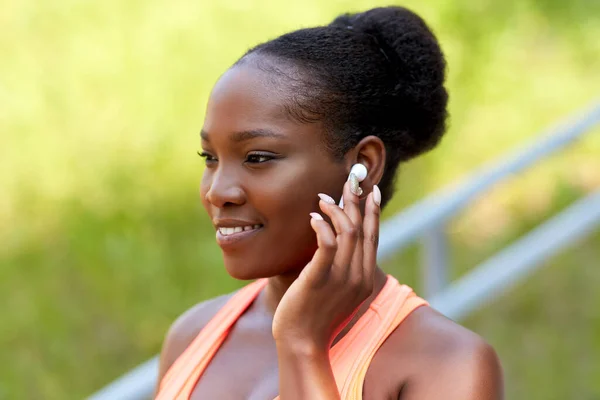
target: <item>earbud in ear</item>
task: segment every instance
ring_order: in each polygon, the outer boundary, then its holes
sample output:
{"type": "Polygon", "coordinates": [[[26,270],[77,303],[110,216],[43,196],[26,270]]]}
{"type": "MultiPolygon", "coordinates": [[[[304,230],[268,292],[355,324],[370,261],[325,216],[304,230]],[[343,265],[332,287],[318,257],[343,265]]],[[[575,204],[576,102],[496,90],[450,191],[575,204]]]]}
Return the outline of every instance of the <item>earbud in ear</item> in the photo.
{"type": "Polygon", "coordinates": [[[357,163],[352,166],[350,173],[353,173],[357,178],[359,182],[361,182],[366,178],[367,174],[367,169],[363,164],[359,163],[357,163]]]}
{"type": "MultiPolygon", "coordinates": [[[[348,180],[350,180],[351,187],[351,191],[359,197],[363,192],[358,183],[361,182],[366,178],[368,170],[363,164],[357,163],[352,166],[349,176],[348,180]],[[353,174],[355,177],[354,182],[352,179],[353,174]]],[[[338,207],[343,208],[344,204],[343,199],[343,194],[338,207]]]]}

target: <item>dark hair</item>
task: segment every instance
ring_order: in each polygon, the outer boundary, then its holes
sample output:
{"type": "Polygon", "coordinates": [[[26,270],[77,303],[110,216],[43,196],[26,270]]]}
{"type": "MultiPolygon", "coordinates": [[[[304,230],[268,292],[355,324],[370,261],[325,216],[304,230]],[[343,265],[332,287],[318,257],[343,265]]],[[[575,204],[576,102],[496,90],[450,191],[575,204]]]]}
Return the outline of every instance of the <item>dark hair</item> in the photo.
{"type": "Polygon", "coordinates": [[[302,122],[323,121],[326,130],[325,143],[335,158],[340,159],[364,137],[374,134],[384,142],[387,154],[385,170],[380,185],[382,193],[382,207],[392,197],[394,180],[399,163],[410,159],[434,147],[439,141],[445,130],[448,95],[444,85],[446,63],[437,40],[423,20],[416,14],[402,7],[373,8],[363,13],[342,15],[326,26],[297,30],[257,46],[246,53],[238,63],[252,62],[261,69],[279,74],[287,86],[292,88],[290,102],[286,108],[291,117],[302,122]]]}

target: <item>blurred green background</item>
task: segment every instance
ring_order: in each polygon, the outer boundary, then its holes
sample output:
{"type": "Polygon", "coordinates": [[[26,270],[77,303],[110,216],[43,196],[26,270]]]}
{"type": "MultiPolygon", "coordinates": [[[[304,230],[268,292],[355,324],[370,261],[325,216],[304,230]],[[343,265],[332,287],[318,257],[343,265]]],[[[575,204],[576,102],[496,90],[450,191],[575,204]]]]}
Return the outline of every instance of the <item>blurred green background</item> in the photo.
{"type": "MultiPolygon", "coordinates": [[[[80,399],[158,352],[167,327],[182,311],[202,300],[242,286],[225,273],[212,230],[198,200],[197,187],[202,171],[198,136],[209,91],[219,75],[249,47],[295,28],[327,23],[339,14],[391,3],[364,0],[295,2],[238,0],[207,1],[107,0],[102,2],[6,0],[0,9],[0,350],[0,399],[80,399]]],[[[522,145],[554,121],[591,103],[600,96],[600,2],[593,0],[419,0],[400,2],[421,14],[436,32],[448,57],[451,127],[438,149],[402,167],[396,198],[386,211],[388,216],[501,154],[522,145]]],[[[599,231],[549,262],[542,271],[463,322],[495,345],[505,367],[507,399],[600,399],[600,235],[599,231]]],[[[579,197],[600,187],[600,130],[588,138],[501,185],[475,203],[450,224],[454,277],[459,275],[579,197]]],[[[399,279],[418,288],[418,249],[415,245],[383,267],[399,279]]]]}

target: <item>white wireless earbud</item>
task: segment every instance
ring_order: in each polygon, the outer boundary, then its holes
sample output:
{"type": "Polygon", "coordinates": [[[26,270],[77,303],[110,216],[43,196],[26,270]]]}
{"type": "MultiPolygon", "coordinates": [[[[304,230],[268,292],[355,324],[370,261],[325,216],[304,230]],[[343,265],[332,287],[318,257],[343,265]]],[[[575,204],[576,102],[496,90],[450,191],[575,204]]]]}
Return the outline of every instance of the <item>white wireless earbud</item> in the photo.
{"type": "Polygon", "coordinates": [[[366,178],[367,174],[367,169],[363,164],[357,163],[352,166],[350,173],[354,173],[356,176],[359,182],[361,182],[366,178]]]}
{"type": "MultiPolygon", "coordinates": [[[[361,163],[357,163],[352,166],[350,173],[355,175],[358,181],[358,182],[362,182],[366,177],[368,172],[366,167],[362,164],[361,163]]],[[[339,207],[343,209],[344,204],[343,199],[343,194],[339,204],[339,207]]],[[[350,174],[349,177],[350,179],[350,174]]]]}

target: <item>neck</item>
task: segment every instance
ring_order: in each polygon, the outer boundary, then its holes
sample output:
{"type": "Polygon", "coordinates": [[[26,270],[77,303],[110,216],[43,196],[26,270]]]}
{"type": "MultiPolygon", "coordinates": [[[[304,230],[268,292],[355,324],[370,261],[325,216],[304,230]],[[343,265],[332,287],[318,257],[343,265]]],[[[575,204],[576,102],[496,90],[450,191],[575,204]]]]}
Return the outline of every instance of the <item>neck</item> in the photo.
{"type": "MultiPolygon", "coordinates": [[[[287,290],[299,276],[299,272],[292,273],[270,277],[267,285],[259,296],[258,300],[270,315],[274,315],[276,309],[287,290]]],[[[377,266],[375,273],[374,289],[370,297],[366,300],[353,318],[340,333],[333,343],[334,344],[345,335],[366,311],[372,302],[377,296],[383,288],[387,280],[387,275],[377,266]]]]}

